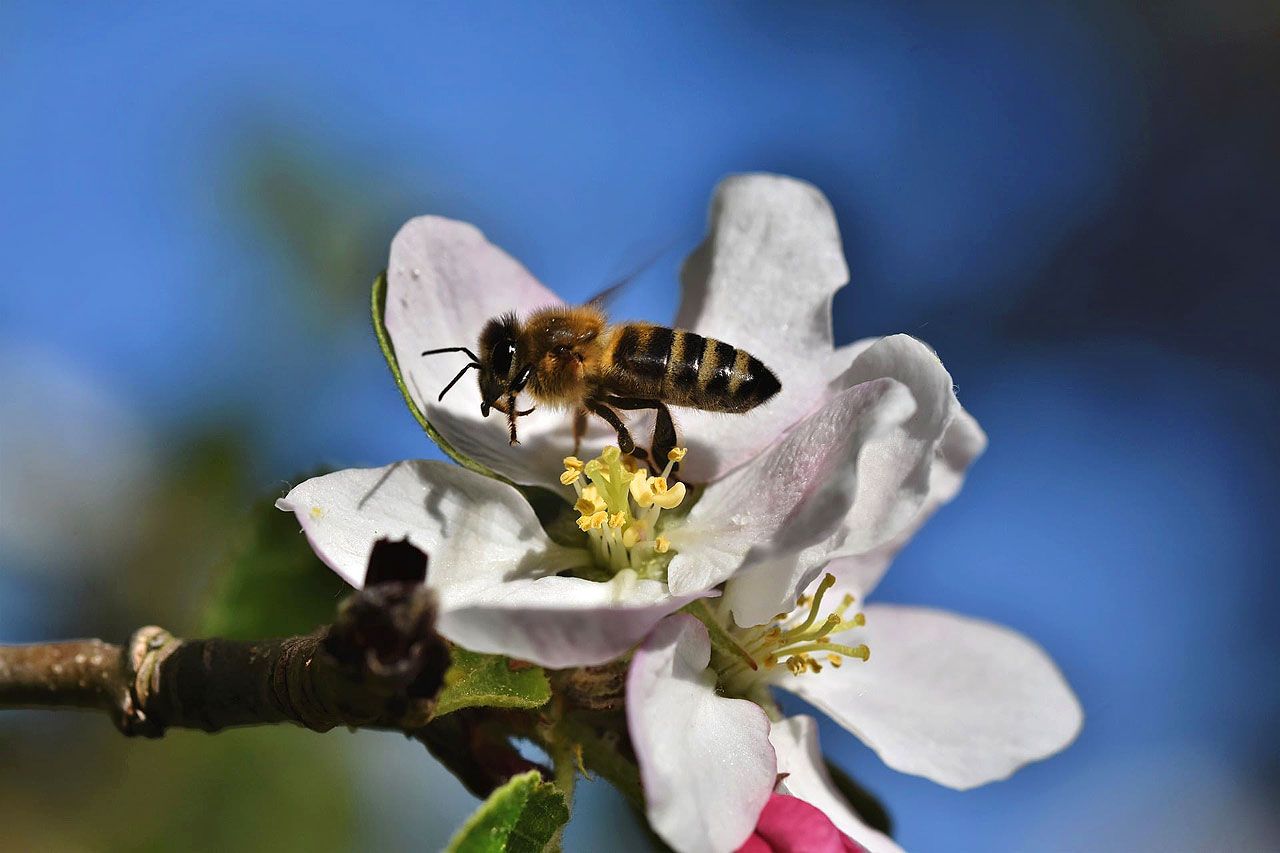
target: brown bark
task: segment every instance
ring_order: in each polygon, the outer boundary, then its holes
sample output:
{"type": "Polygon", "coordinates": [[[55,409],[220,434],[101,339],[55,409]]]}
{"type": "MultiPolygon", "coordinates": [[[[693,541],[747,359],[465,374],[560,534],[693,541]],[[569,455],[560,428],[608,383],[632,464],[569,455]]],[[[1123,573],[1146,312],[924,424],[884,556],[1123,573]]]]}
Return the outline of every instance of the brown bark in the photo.
{"type": "Polygon", "coordinates": [[[229,727],[290,722],[321,732],[337,726],[390,728],[413,732],[430,718],[449,658],[446,644],[434,631],[435,601],[433,593],[419,582],[391,581],[358,591],[344,601],[333,624],[306,636],[249,642],[218,639],[182,640],[153,625],[138,630],[124,647],[93,640],[0,647],[0,708],[80,708],[107,711],[123,734],[158,737],[170,726],[215,731],[229,727]]]}

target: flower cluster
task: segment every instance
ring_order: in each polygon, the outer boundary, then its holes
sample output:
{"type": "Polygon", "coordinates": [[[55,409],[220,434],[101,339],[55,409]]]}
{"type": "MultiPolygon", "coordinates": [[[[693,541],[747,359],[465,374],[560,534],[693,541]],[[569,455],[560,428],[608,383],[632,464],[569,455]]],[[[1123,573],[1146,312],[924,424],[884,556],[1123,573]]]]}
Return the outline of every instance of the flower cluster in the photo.
{"type": "Polygon", "coordinates": [[[457,368],[418,353],[475,338],[489,317],[560,304],[555,296],[471,225],[435,217],[414,218],[395,236],[389,261],[385,324],[409,394],[453,454],[502,479],[441,462],[409,461],[374,469],[341,471],[304,482],[278,503],[295,514],[319,556],[358,587],[370,547],[380,536],[406,537],[432,556],[429,579],[441,599],[440,632],[453,643],[554,668],[584,667],[627,659],[625,727],[638,763],[650,825],[678,850],[764,849],[774,834],[815,809],[831,824],[822,849],[897,850],[892,840],[866,825],[836,790],[823,762],[813,718],[783,715],[773,697],[775,688],[795,692],[866,743],[890,766],[958,789],[982,785],[1065,747],[1082,724],[1079,704],[1049,657],[1027,637],[992,624],[931,609],[866,602],[896,553],[933,512],[958,492],[968,466],[985,449],[985,435],[956,399],[950,376],[931,349],[901,334],[835,347],[829,303],[848,277],[831,208],[820,192],[801,181],[749,174],[724,181],[714,198],[709,236],[685,267],[683,301],[674,325],[735,343],[763,360],[783,382],[777,398],[744,416],[681,410],[681,447],[655,477],[591,430],[585,444],[603,448],[594,459],[576,458],[564,416],[540,410],[521,420],[522,445],[511,447],[504,430],[482,421],[467,394],[435,398],[457,368]],[[566,524],[550,532],[525,498],[529,485],[563,494],[566,524]]]}

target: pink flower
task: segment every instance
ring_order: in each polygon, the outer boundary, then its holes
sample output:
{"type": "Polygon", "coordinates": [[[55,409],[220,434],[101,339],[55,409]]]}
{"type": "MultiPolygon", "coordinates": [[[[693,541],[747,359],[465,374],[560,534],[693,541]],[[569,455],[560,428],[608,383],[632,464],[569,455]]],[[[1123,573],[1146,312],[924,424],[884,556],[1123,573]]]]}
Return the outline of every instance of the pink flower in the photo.
{"type": "Polygon", "coordinates": [[[739,849],[739,853],[867,853],[866,849],[840,831],[822,811],[802,800],[782,794],[773,794],[765,805],[754,832],[739,849]]]}

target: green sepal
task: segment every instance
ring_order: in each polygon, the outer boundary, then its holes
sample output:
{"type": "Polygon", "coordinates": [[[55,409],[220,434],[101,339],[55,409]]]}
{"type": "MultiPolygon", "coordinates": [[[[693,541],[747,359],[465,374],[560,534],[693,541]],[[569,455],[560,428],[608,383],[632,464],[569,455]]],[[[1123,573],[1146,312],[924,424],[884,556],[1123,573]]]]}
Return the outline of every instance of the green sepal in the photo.
{"type": "Polygon", "coordinates": [[[305,537],[300,535],[295,515],[275,509],[273,498],[256,503],[245,519],[238,543],[219,572],[203,613],[202,632],[234,640],[305,634],[333,620],[337,603],[351,588],[316,557],[305,537]]]}
{"type": "Polygon", "coordinates": [[[515,777],[493,792],[452,838],[447,849],[450,853],[537,853],[555,845],[559,831],[569,820],[569,811],[565,798],[553,784],[545,782],[536,770],[515,777]]]}
{"type": "Polygon", "coordinates": [[[452,649],[453,663],[445,678],[445,688],[438,696],[435,714],[438,717],[459,709],[475,706],[528,709],[540,707],[549,701],[551,694],[548,678],[542,668],[527,664],[515,664],[507,657],[473,652],[454,645],[452,649]]]}
{"type": "Polygon", "coordinates": [[[373,326],[381,350],[408,408],[421,427],[442,452],[463,467],[478,473],[507,483],[511,481],[462,453],[451,445],[428,420],[411,395],[399,366],[385,323],[385,310],[387,294],[387,278],[385,269],[373,282],[371,297],[371,309],[373,326]]]}

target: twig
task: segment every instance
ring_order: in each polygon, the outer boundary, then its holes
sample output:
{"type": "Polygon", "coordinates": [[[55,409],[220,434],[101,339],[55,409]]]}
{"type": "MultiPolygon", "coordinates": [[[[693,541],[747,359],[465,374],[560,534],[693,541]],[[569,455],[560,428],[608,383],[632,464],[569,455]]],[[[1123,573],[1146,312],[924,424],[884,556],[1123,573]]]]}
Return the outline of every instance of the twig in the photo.
{"type": "Polygon", "coordinates": [[[0,708],[79,708],[106,711],[124,734],[159,738],[170,727],[191,728],[212,732],[230,727],[290,722],[321,732],[339,726],[389,728],[413,733],[430,719],[449,659],[448,646],[434,631],[436,608],[434,592],[422,584],[427,559],[409,544],[382,542],[371,558],[371,577],[378,581],[344,600],[333,623],[307,636],[249,642],[219,639],[183,640],[154,625],[137,630],[124,647],[93,640],[0,647],[0,708]]]}

